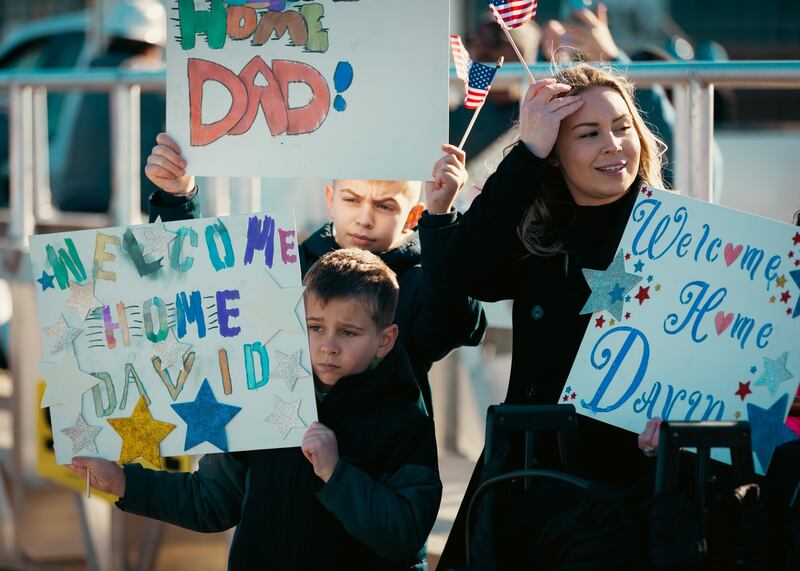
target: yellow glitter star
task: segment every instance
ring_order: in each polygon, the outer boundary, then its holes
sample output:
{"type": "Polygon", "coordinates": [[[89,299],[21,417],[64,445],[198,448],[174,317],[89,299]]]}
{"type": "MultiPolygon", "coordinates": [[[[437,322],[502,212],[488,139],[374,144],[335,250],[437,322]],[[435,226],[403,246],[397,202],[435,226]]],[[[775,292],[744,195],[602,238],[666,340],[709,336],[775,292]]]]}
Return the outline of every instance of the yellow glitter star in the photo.
{"type": "Polygon", "coordinates": [[[616,323],[616,320],[612,319],[611,319],[609,323],[612,328],[616,323]]]}
{"type": "Polygon", "coordinates": [[[177,427],[174,425],[156,420],[152,418],[144,397],[140,398],[132,414],[127,418],[108,419],[108,422],[120,436],[123,442],[119,460],[119,464],[125,464],[137,459],[142,458],[153,466],[161,468],[162,464],[160,454],[159,443],[177,427]]]}
{"type": "Polygon", "coordinates": [[[655,291],[658,292],[660,292],[662,286],[659,284],[658,283],[655,287],[655,291]]]}
{"type": "Polygon", "coordinates": [[[784,287],[787,280],[786,279],[785,275],[782,275],[776,279],[776,283],[779,288],[783,288],[784,287]]]}
{"type": "Polygon", "coordinates": [[[735,418],[738,420],[741,416],[741,412],[737,411],[735,413],[735,418]]]}
{"type": "Polygon", "coordinates": [[[769,299],[769,301],[772,305],[773,304],[776,302],[776,298],[775,296],[771,296],[769,299]]]}

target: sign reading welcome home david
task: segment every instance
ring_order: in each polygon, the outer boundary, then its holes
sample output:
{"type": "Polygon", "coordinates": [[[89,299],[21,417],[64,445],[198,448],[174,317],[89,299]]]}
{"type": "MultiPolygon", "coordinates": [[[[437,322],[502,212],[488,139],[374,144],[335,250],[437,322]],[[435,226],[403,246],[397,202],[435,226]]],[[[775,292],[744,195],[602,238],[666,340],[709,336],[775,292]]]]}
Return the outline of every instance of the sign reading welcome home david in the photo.
{"type": "Polygon", "coordinates": [[[171,0],[167,58],[168,129],[180,145],[194,175],[426,180],[447,136],[449,2],[442,0],[265,0],[171,0]]]}
{"type": "Polygon", "coordinates": [[[198,220],[31,236],[30,244],[44,354],[40,369],[46,385],[41,407],[50,407],[57,462],[64,465],[75,455],[97,456],[126,463],[141,457],[157,467],[162,456],[299,446],[306,426],[316,418],[293,213],[285,212],[198,220]]]}
{"type": "MultiPolygon", "coordinates": [[[[582,312],[593,315],[560,400],[573,403],[581,414],[636,432],[642,432],[647,420],[656,417],[677,421],[716,420],[747,420],[751,423],[755,465],[762,473],[767,469],[775,447],[796,437],[784,424],[800,378],[800,229],[780,223],[665,192],[642,188],[612,265],[602,270],[583,269],[592,292],[582,312]]],[[[714,457],[727,460],[720,450],[714,457]]]]}

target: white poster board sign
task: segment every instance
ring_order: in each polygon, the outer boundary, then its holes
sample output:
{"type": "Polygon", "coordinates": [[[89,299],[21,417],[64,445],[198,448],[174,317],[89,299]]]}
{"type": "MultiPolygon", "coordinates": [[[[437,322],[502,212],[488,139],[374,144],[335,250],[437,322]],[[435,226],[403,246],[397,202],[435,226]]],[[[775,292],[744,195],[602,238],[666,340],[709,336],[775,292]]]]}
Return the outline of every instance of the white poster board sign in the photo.
{"type": "Polygon", "coordinates": [[[401,180],[426,180],[448,136],[449,4],[446,0],[322,0],[313,2],[293,0],[168,0],[169,16],[167,59],[167,128],[180,145],[192,174],[214,176],[268,176],[274,178],[343,178],[401,180]]]}
{"type": "Polygon", "coordinates": [[[279,212],[185,221],[32,236],[30,242],[44,357],[39,369],[47,385],[41,405],[50,407],[57,462],[68,463],[74,455],[97,456],[126,463],[140,457],[159,466],[159,457],[299,446],[306,426],[317,419],[308,347],[298,253],[292,211],[279,212]]]}
{"type": "MultiPolygon", "coordinates": [[[[756,469],[765,472],[775,447],[796,437],[784,424],[800,380],[800,235],[795,227],[663,191],[642,189],[621,241],[616,258],[607,270],[583,270],[592,292],[583,312],[593,314],[563,393],[580,413],[639,434],[648,420],[655,417],[676,421],[719,420],[750,420],[756,469]]],[[[726,455],[717,450],[715,457],[726,461],[726,455]]]]}

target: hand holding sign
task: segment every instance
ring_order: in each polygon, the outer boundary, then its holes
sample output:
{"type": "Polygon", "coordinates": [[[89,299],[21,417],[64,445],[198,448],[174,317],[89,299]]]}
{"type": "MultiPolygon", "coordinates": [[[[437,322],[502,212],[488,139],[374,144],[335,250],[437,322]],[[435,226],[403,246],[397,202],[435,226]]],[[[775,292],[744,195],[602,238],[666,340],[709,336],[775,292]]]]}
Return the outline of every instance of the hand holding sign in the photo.
{"type": "Polygon", "coordinates": [[[185,171],[187,164],[177,143],[166,133],[160,133],[156,140],[157,144],[153,148],[145,166],[145,173],[149,180],[167,193],[178,196],[190,194],[195,186],[195,177],[188,175],[185,171]]]}

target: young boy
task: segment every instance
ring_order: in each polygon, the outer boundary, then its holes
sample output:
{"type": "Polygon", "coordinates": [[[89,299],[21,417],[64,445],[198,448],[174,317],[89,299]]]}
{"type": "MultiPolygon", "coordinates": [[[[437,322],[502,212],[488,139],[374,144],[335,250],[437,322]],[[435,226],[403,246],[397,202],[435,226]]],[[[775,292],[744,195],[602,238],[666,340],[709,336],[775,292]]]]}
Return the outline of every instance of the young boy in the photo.
{"type": "MultiPolygon", "coordinates": [[[[464,152],[451,145],[444,145],[445,154],[433,167],[433,182],[426,185],[427,210],[419,201],[421,190],[419,182],[339,180],[325,190],[332,222],[324,225],[300,245],[300,260],[303,273],[324,254],[341,248],[356,247],[375,253],[396,273],[400,286],[400,296],[396,320],[400,329],[399,342],[407,352],[429,413],[433,413],[428,373],[433,363],[461,345],[474,346],[481,342],[486,326],[486,319],[479,302],[457,292],[465,288],[451,286],[447,275],[441,270],[445,247],[461,217],[453,208],[455,197],[467,180],[464,152]]],[[[199,217],[199,204],[194,178],[185,173],[186,164],[177,145],[167,134],[161,133],[144,169],[148,177],[160,189],[150,197],[150,218],[153,222],[158,216],[164,221],[199,217]]]]}
{"type": "Polygon", "coordinates": [[[393,322],[399,290],[395,275],[378,257],[359,249],[344,249],[323,256],[306,274],[305,304],[319,419],[306,430],[301,448],[263,450],[236,454],[239,464],[220,479],[217,459],[231,455],[207,455],[201,460],[199,471],[189,475],[143,469],[140,465],[119,466],[103,459],[74,458],[72,468],[83,476],[88,467],[93,487],[121,497],[117,504],[122,510],[205,532],[220,531],[238,525],[229,556],[230,570],[274,569],[278,570],[345,569],[385,570],[426,568],[420,552],[434,523],[442,492],[438,471],[433,421],[418,407],[419,391],[403,348],[395,345],[399,329],[393,322]]]}

